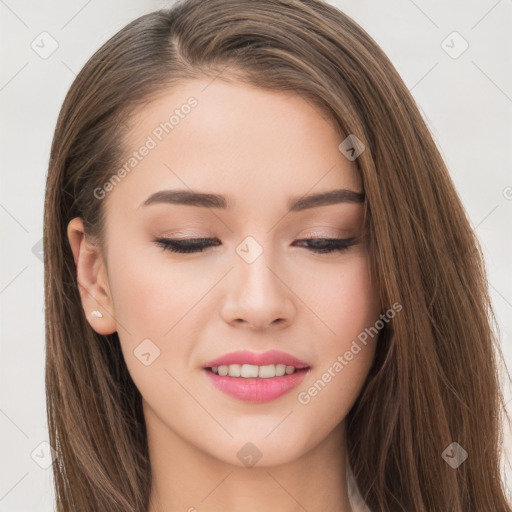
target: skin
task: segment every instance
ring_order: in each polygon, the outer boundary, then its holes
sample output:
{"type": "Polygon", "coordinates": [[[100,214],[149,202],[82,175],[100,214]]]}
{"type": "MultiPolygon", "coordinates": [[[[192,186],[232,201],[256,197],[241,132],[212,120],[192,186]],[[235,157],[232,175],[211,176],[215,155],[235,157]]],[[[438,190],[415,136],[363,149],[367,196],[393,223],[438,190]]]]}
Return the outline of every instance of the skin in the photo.
{"type": "Polygon", "coordinates": [[[106,262],[99,248],[85,239],[81,218],[74,218],[68,225],[69,241],[74,254],[83,307],[92,328],[101,334],[118,333],[127,367],[143,398],[153,477],[150,511],[209,511],[350,511],[345,474],[345,418],[359,394],[374,357],[375,340],[369,342],[308,404],[300,404],[297,395],[311,387],[348,349],[364,328],[374,325],[381,311],[375,284],[371,282],[367,249],[363,240],[345,251],[318,255],[296,240],[311,236],[316,238],[357,237],[363,233],[363,204],[338,203],[296,212],[286,211],[289,198],[341,188],[364,192],[356,166],[337,149],[343,138],[327,118],[305,100],[289,93],[263,90],[218,79],[211,83],[199,80],[187,81],[145,106],[130,118],[131,130],[126,146],[128,154],[140,147],[154,128],[193,95],[199,103],[103,200],[106,211],[106,262]],[[261,353],[276,348],[307,362],[311,368],[299,387],[273,401],[255,404],[233,398],[216,390],[202,370],[203,363],[229,352],[243,349],[261,353]],[[139,207],[151,193],[166,189],[190,189],[226,195],[233,203],[230,210],[162,203],[139,207]],[[178,254],[163,250],[153,239],[161,237],[213,237],[222,243],[198,253],[178,254]],[[250,264],[237,254],[236,247],[250,234],[264,251],[250,264]],[[160,355],[147,367],[133,353],[146,337],[160,349],[160,355]],[[260,461],[248,468],[236,455],[250,441],[261,453],[260,461]],[[103,318],[90,317],[91,310],[101,310],[103,318]]]}

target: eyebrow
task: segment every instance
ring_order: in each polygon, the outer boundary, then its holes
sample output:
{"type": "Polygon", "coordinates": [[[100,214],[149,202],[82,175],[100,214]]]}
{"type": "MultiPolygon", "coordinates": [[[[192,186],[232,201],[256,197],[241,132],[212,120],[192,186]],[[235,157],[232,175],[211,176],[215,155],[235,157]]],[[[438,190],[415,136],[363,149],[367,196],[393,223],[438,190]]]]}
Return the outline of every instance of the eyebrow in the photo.
{"type": "MultiPolygon", "coordinates": [[[[190,190],[162,190],[152,194],[140,205],[143,206],[162,203],[186,205],[209,208],[226,209],[230,209],[232,205],[230,201],[224,196],[218,194],[206,193],[190,190]]],[[[296,197],[292,197],[287,204],[289,212],[295,212],[317,207],[341,203],[360,203],[364,202],[365,194],[346,189],[337,189],[321,193],[296,197]]]]}

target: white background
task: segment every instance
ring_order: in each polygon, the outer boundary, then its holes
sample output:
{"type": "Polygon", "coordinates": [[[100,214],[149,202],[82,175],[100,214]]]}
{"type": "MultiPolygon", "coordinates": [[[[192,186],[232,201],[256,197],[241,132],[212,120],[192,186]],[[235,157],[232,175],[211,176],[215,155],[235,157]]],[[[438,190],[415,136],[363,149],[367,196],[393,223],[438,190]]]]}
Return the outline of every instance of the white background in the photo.
{"type": "MultiPolygon", "coordinates": [[[[1,45],[0,100],[1,187],[0,192],[0,312],[0,512],[51,512],[53,496],[51,469],[40,469],[30,455],[48,437],[45,406],[44,373],[43,264],[34,252],[42,237],[44,190],[51,141],[59,109],[75,75],[99,46],[131,20],[145,13],[167,5],[162,1],[110,0],[101,2],[92,0],[56,0],[38,3],[19,0],[0,0],[1,45]],[[59,43],[57,50],[44,60],[30,47],[45,30],[59,43]]],[[[391,59],[415,98],[447,163],[458,191],[485,252],[490,288],[501,331],[503,350],[508,366],[512,368],[512,263],[511,224],[512,217],[511,126],[512,112],[511,45],[507,34],[512,22],[512,0],[471,0],[464,3],[420,0],[389,0],[383,3],[364,0],[330,1],[357,21],[381,46],[391,59]],[[457,51],[463,41],[448,35],[456,30],[470,46],[457,58],[453,58],[444,50],[457,51]]],[[[512,486],[510,463],[504,461],[509,490],[512,486]]],[[[507,428],[505,435],[507,451],[512,452],[511,434],[507,428]]],[[[512,392],[507,384],[505,391],[510,411],[512,392]]]]}

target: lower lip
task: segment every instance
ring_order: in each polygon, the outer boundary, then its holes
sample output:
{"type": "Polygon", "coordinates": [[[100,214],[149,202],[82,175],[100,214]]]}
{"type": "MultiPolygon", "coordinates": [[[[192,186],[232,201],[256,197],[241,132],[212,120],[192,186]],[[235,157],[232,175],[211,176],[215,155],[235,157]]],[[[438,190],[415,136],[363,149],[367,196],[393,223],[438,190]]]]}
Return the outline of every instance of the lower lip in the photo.
{"type": "Polygon", "coordinates": [[[248,402],[267,402],[276,399],[290,391],[299,385],[302,381],[310,368],[296,370],[293,374],[270,378],[250,378],[221,376],[207,369],[202,369],[217,389],[230,396],[248,402]]]}

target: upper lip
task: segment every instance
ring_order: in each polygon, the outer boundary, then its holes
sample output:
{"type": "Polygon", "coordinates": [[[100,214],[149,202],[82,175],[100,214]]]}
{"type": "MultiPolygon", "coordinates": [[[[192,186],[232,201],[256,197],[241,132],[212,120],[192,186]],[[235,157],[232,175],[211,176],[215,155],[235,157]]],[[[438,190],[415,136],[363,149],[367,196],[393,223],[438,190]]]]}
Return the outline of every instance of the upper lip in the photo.
{"type": "Polygon", "coordinates": [[[260,366],[275,364],[283,364],[289,366],[293,366],[296,368],[309,368],[308,364],[287,353],[277,350],[272,350],[262,353],[257,353],[243,350],[245,351],[237,351],[226,354],[204,364],[202,368],[208,368],[234,364],[248,364],[260,366]]]}

